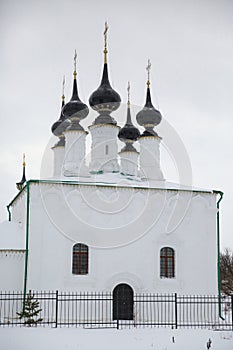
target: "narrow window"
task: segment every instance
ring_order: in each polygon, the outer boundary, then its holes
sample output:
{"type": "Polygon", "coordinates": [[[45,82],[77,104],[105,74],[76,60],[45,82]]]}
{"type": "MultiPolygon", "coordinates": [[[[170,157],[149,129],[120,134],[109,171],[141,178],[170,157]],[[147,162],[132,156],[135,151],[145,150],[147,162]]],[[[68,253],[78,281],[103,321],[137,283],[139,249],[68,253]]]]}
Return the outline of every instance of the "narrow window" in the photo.
{"type": "Polygon", "coordinates": [[[81,275],[88,274],[88,246],[78,243],[73,246],[73,252],[72,269],[72,273],[74,274],[81,275]]]}
{"type": "Polygon", "coordinates": [[[109,151],[109,146],[107,144],[105,147],[105,155],[108,155],[109,151]]]}
{"type": "Polygon", "coordinates": [[[174,278],[175,276],[175,254],[174,249],[173,249],[169,247],[165,247],[160,250],[160,277],[163,278],[174,278]]]}

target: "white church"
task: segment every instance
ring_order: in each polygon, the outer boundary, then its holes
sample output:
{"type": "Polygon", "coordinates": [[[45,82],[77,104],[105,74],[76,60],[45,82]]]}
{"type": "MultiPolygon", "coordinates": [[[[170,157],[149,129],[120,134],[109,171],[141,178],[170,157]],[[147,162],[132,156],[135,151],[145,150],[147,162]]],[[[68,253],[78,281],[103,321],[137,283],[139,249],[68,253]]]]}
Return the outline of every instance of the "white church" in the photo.
{"type": "Polygon", "coordinates": [[[52,125],[52,132],[57,138],[57,142],[52,148],[54,159],[52,176],[48,178],[26,180],[24,163],[22,180],[18,184],[18,193],[8,206],[9,220],[0,224],[0,290],[24,291],[33,290],[42,290],[112,292],[121,291],[133,293],[178,293],[182,295],[215,295],[219,292],[218,273],[219,235],[217,221],[217,203],[219,196],[219,191],[199,189],[169,182],[164,178],[160,163],[160,147],[163,135],[157,135],[156,126],[162,121],[162,115],[153,105],[150,82],[150,62],[148,66],[148,76],[145,105],[136,115],[138,126],[132,124],[130,98],[128,87],[128,103],[125,109],[125,125],[120,128],[114,115],[121,103],[121,96],[111,87],[108,71],[106,29],[102,78],[99,87],[90,95],[89,106],[80,100],[75,60],[72,97],[67,104],[63,95],[61,114],[58,120],[52,125]],[[82,125],[83,118],[89,118],[89,108],[94,109],[95,119],[90,119],[87,131],[82,125]],[[87,162],[86,137],[89,132],[91,136],[90,158],[87,162]]]}

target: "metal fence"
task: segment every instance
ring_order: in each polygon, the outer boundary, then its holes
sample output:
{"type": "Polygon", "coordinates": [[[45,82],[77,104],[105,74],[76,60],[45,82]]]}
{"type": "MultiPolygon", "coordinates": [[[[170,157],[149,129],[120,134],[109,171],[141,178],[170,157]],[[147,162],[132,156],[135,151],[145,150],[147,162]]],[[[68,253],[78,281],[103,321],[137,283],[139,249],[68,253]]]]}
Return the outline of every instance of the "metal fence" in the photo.
{"type": "MultiPolygon", "coordinates": [[[[233,296],[222,296],[220,301],[219,296],[182,296],[175,294],[134,294],[132,304],[133,310],[131,319],[122,319],[125,317],[116,317],[113,320],[113,311],[114,305],[121,305],[127,312],[127,302],[120,300],[114,300],[112,293],[97,293],[53,292],[31,292],[33,296],[33,300],[38,301],[41,310],[36,318],[40,318],[43,320],[38,325],[49,325],[53,327],[68,326],[81,326],[87,328],[96,328],[153,327],[190,328],[204,328],[233,330],[233,296]],[[222,318],[219,317],[219,300],[221,304],[222,318]]],[[[20,319],[17,313],[21,312],[25,304],[24,295],[20,292],[0,292],[0,326],[13,326],[25,324],[25,318],[20,319]]]]}

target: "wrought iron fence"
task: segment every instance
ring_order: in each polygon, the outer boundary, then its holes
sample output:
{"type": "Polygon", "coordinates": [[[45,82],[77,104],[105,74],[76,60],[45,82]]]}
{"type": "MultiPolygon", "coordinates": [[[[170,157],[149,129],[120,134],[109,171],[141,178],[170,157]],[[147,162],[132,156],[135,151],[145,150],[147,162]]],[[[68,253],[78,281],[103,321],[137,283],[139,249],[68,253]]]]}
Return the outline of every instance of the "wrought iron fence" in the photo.
{"type": "MultiPolygon", "coordinates": [[[[88,328],[97,328],[152,327],[191,328],[204,328],[233,330],[233,296],[222,296],[220,301],[219,296],[182,296],[175,294],[135,294],[133,297],[132,310],[128,310],[128,303],[123,299],[114,300],[112,293],[96,292],[79,293],[73,292],[32,292],[35,300],[39,302],[40,311],[38,317],[42,319],[38,325],[49,325],[53,327],[68,326],[82,326],[88,328]],[[120,306],[124,313],[116,312],[114,317],[113,309],[120,306]],[[221,303],[222,317],[219,317],[219,302],[221,303]],[[132,312],[130,319],[121,315],[127,315],[128,311],[132,312]]],[[[20,319],[18,314],[24,308],[25,300],[23,293],[19,292],[0,292],[0,326],[6,326],[25,325],[25,318],[20,319]]]]}

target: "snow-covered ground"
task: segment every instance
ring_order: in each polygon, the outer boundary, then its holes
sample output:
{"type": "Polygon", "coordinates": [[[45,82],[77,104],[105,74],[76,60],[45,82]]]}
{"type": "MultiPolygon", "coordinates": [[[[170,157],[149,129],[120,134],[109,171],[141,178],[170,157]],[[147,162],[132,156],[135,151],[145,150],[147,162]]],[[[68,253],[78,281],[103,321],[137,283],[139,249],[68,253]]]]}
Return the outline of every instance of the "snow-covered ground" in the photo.
{"type": "Polygon", "coordinates": [[[145,350],[149,349],[162,350],[203,350],[207,349],[207,342],[211,338],[211,345],[210,350],[233,350],[233,332],[229,331],[190,330],[177,330],[152,328],[148,329],[123,329],[119,330],[113,329],[93,329],[71,328],[58,328],[58,329],[46,327],[28,328],[22,327],[4,328],[0,328],[0,349],[3,350],[59,350],[91,350],[95,349],[102,350],[145,350]]]}

